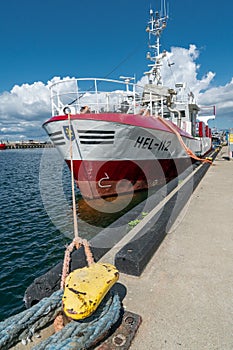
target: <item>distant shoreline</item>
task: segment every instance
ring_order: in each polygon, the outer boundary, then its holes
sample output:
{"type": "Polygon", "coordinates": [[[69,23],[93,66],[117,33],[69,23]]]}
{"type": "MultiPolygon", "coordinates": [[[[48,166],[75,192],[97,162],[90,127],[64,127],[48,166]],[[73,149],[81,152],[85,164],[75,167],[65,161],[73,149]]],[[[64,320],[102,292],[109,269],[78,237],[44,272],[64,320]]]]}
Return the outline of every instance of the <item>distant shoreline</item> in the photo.
{"type": "Polygon", "coordinates": [[[28,141],[24,142],[10,142],[5,144],[5,149],[16,149],[41,148],[52,148],[54,147],[52,143],[51,142],[47,142],[31,141],[28,141]]]}

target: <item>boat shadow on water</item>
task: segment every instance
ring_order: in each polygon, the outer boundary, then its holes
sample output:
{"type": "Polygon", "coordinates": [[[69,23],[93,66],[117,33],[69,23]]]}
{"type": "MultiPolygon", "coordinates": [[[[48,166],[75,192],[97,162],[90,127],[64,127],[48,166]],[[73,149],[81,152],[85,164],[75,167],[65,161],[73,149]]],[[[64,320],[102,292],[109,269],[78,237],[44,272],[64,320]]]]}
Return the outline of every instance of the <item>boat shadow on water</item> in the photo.
{"type": "Polygon", "coordinates": [[[91,224],[95,224],[100,227],[106,227],[117,219],[122,215],[131,209],[142,201],[147,198],[148,192],[147,190],[139,192],[132,195],[128,194],[122,195],[118,197],[115,196],[104,199],[100,199],[88,200],[82,198],[77,198],[78,204],[78,212],[79,218],[86,222],[91,224]],[[111,204],[114,205],[113,209],[108,209],[111,204]],[[117,201],[118,203],[115,205],[113,204],[117,201]]]}

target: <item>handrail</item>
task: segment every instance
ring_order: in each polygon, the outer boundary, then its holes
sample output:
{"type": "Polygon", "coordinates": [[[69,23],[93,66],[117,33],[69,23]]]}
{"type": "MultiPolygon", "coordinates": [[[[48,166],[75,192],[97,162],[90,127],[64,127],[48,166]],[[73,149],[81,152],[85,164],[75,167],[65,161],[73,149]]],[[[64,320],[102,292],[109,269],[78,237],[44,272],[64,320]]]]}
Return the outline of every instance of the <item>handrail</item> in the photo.
{"type": "Polygon", "coordinates": [[[164,109],[164,103],[167,97],[168,92],[164,90],[158,93],[154,90],[147,86],[146,91],[144,86],[134,83],[129,82],[103,78],[71,78],[64,80],[55,82],[50,86],[52,109],[53,116],[54,115],[60,114],[65,106],[73,106],[73,113],[79,113],[82,106],[89,105],[91,113],[97,113],[102,112],[107,113],[111,112],[132,114],[133,113],[138,113],[143,107],[149,109],[151,115],[163,115],[164,109]],[[148,97],[144,97],[144,93],[148,93],[148,97]],[[87,86],[86,82],[90,82],[90,87],[87,86]]]}

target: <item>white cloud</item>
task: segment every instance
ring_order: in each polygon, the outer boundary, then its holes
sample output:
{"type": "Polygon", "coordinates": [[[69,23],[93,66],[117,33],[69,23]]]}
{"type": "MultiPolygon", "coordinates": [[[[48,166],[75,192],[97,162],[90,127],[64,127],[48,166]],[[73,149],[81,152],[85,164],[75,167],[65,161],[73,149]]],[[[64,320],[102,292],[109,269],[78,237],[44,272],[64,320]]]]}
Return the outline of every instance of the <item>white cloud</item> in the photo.
{"type": "MultiPolygon", "coordinates": [[[[216,119],[214,123],[218,127],[226,128],[233,127],[233,78],[229,83],[224,86],[212,87],[215,73],[211,71],[207,72],[204,76],[200,77],[199,76],[200,65],[196,61],[199,57],[199,51],[195,45],[190,45],[188,49],[177,47],[172,47],[170,52],[168,52],[163,62],[162,73],[164,85],[174,88],[175,83],[185,82],[188,87],[195,95],[197,100],[200,105],[215,105],[217,112],[216,119]]],[[[146,77],[143,77],[139,82],[146,83],[146,77]]]]}
{"type": "Polygon", "coordinates": [[[213,99],[217,102],[216,103],[220,108],[225,109],[231,107],[233,108],[233,78],[230,83],[229,83],[224,86],[214,87],[209,89],[204,93],[200,94],[199,98],[202,102],[203,99],[206,103],[210,103],[213,99]]]}
{"type": "Polygon", "coordinates": [[[15,85],[10,92],[3,92],[0,96],[0,126],[1,138],[8,139],[17,139],[21,137],[30,138],[45,136],[45,135],[41,127],[43,120],[50,115],[50,103],[48,86],[41,82],[36,82],[32,84],[15,85]]]}
{"type": "Polygon", "coordinates": [[[49,91],[47,86],[41,82],[36,82],[30,85],[28,84],[24,84],[20,86],[16,85],[13,88],[10,92],[4,92],[0,97],[1,102],[0,107],[0,113],[4,115],[15,114],[16,118],[18,116],[22,116],[29,119],[33,116],[36,116],[49,110],[49,91]]]}
{"type": "MultiPolygon", "coordinates": [[[[176,83],[185,83],[195,95],[197,97],[201,91],[206,90],[209,86],[213,79],[216,74],[210,71],[204,76],[199,79],[198,76],[198,72],[201,66],[195,62],[199,56],[199,52],[195,45],[190,45],[189,49],[182,48],[178,47],[172,47],[171,52],[167,52],[166,56],[163,60],[163,65],[161,69],[161,73],[163,78],[163,84],[169,87],[174,88],[176,83]]],[[[144,77],[143,82],[147,79],[144,77]]]]}
{"type": "Polygon", "coordinates": [[[32,84],[15,85],[10,92],[4,91],[0,96],[0,138],[6,140],[17,140],[21,138],[30,139],[42,139],[47,138],[46,134],[42,127],[43,122],[48,119],[51,115],[50,93],[49,86],[56,82],[70,79],[68,76],[62,79],[59,77],[55,77],[45,84],[39,81],[32,84]]]}
{"type": "MultiPolygon", "coordinates": [[[[62,80],[67,80],[71,78],[67,77],[63,78],[55,77],[45,84],[39,81],[32,84],[15,85],[10,92],[5,91],[0,96],[0,132],[1,138],[12,140],[23,138],[38,139],[47,138],[42,126],[43,122],[50,117],[51,113],[49,85],[62,80]]],[[[191,45],[188,49],[177,47],[172,47],[170,52],[167,52],[167,56],[164,60],[164,67],[162,67],[162,72],[164,84],[170,87],[174,87],[174,84],[178,82],[185,82],[190,89],[195,95],[198,101],[202,105],[216,105],[217,111],[216,125],[220,127],[233,127],[233,78],[229,83],[224,86],[213,87],[213,79],[216,74],[210,71],[200,78],[199,75],[200,65],[196,62],[199,57],[199,52],[195,45],[191,45]],[[168,64],[172,64],[169,68],[168,64]]],[[[140,81],[144,83],[147,81],[145,75],[140,81]]]]}

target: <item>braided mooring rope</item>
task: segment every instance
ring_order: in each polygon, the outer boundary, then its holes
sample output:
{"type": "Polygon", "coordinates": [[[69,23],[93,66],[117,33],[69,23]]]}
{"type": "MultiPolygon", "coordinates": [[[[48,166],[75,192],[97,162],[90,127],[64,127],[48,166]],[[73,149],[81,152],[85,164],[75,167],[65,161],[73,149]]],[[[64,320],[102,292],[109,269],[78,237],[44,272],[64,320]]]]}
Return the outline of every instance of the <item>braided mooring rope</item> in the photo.
{"type": "MultiPolygon", "coordinates": [[[[94,314],[82,321],[72,321],[66,325],[63,329],[45,340],[33,348],[33,350],[55,350],[86,349],[95,343],[104,336],[109,329],[116,323],[120,316],[121,304],[118,294],[114,294],[110,291],[103,300],[94,314]]],[[[7,350],[16,344],[21,341],[25,343],[37,332],[44,327],[52,322],[56,316],[61,310],[61,301],[63,290],[59,290],[54,293],[48,298],[42,299],[39,303],[24,311],[16,315],[12,316],[4,321],[0,322],[0,350],[7,350]]]]}
{"type": "Polygon", "coordinates": [[[115,295],[108,294],[107,299],[108,300],[104,299],[100,305],[95,313],[91,316],[83,321],[73,321],[69,323],[60,331],[56,333],[38,345],[32,348],[34,350],[80,350],[87,349],[95,344],[102,339],[111,328],[118,320],[120,315],[121,305],[119,297],[116,293],[115,295]]]}

